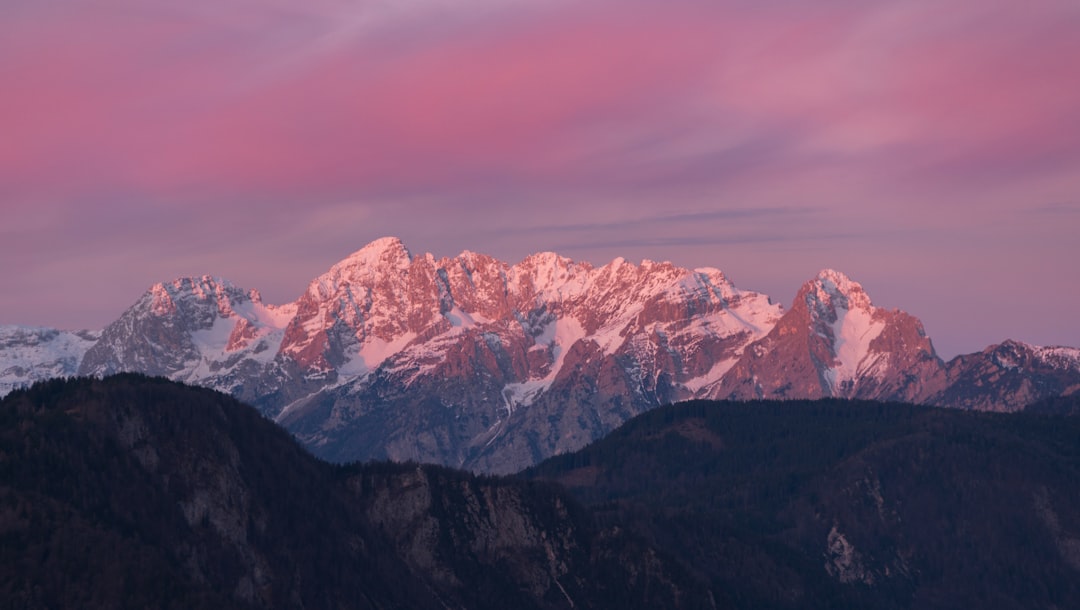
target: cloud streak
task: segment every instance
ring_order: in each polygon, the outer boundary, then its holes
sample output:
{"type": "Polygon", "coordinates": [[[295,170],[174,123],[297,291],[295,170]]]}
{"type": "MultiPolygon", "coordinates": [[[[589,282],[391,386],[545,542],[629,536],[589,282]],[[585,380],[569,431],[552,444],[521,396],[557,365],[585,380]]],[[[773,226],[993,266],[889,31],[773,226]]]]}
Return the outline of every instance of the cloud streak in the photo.
{"type": "Polygon", "coordinates": [[[696,184],[718,189],[744,185],[755,190],[782,172],[790,181],[815,181],[850,163],[884,181],[1024,180],[1071,169],[1079,154],[1071,113],[1079,97],[1073,58],[1080,55],[1075,11],[1059,7],[1048,24],[1030,16],[1030,8],[990,12],[976,3],[953,1],[942,17],[939,3],[833,5],[811,11],[790,3],[766,3],[759,9],[732,3],[678,2],[574,5],[479,10],[445,25],[427,22],[420,2],[402,18],[378,20],[381,5],[324,4],[321,11],[286,13],[284,3],[261,10],[248,2],[213,10],[198,2],[185,14],[139,9],[137,4],[97,2],[76,19],[45,15],[42,23],[5,32],[5,72],[19,85],[0,103],[8,145],[0,149],[0,173],[15,199],[48,189],[58,199],[121,191],[184,196],[185,201],[247,198],[311,200],[424,193],[437,189],[557,191],[585,186],[618,192],[696,184]],[[260,28],[244,27],[240,9],[257,14],[260,28]]]}

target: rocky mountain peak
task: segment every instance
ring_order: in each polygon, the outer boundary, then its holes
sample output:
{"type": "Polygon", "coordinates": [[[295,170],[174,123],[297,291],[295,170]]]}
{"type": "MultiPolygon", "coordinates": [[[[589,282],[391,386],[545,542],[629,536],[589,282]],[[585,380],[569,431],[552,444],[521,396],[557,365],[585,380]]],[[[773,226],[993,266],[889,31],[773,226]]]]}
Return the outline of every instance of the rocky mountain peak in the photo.
{"type": "Polygon", "coordinates": [[[440,308],[444,314],[455,318],[451,323],[456,325],[462,311],[488,319],[501,319],[511,314],[512,306],[508,301],[509,288],[507,274],[510,266],[491,256],[466,250],[454,258],[444,258],[434,264],[438,278],[437,284],[440,295],[440,308]],[[456,308],[458,312],[450,313],[456,308]]]}
{"type": "Polygon", "coordinates": [[[996,365],[1005,369],[1025,369],[1035,367],[1046,367],[1063,370],[1080,370],[1080,349],[1057,346],[1051,346],[1047,347],[1032,345],[1011,339],[1007,339],[1001,343],[989,346],[981,353],[996,365]]]}
{"type": "Polygon", "coordinates": [[[407,265],[412,259],[412,255],[400,238],[389,236],[376,239],[349,255],[335,266],[367,265],[375,265],[388,262],[399,263],[403,261],[407,265]]]}
{"type": "Polygon", "coordinates": [[[400,239],[395,237],[383,237],[369,243],[332,266],[327,272],[312,282],[311,291],[321,286],[324,292],[327,285],[347,284],[372,280],[376,276],[402,272],[408,269],[413,260],[413,256],[400,239]]]}
{"type": "Polygon", "coordinates": [[[507,280],[506,274],[509,268],[507,264],[489,255],[465,250],[455,258],[445,258],[433,263],[441,276],[456,279],[449,282],[456,287],[455,298],[461,293],[476,290],[483,290],[483,286],[498,284],[504,291],[507,280]],[[464,282],[463,286],[458,286],[458,282],[464,282]]]}
{"type": "Polygon", "coordinates": [[[935,390],[943,374],[943,365],[937,356],[918,319],[902,311],[876,308],[860,284],[839,271],[826,269],[802,286],[792,306],[765,338],[749,346],[725,382],[719,397],[742,398],[844,397],[901,400],[919,400],[935,390]]]}
{"type": "Polygon", "coordinates": [[[838,314],[838,310],[859,310],[870,312],[874,309],[870,299],[860,283],[852,280],[846,275],[833,269],[826,269],[819,272],[816,277],[805,284],[800,291],[798,298],[803,299],[809,312],[817,317],[833,320],[838,314]]]}
{"type": "Polygon", "coordinates": [[[158,283],[152,286],[144,296],[144,300],[153,314],[160,316],[175,314],[179,312],[204,318],[216,309],[218,315],[225,318],[233,315],[235,307],[248,302],[260,302],[261,298],[257,291],[246,292],[226,280],[208,275],[197,277],[182,277],[169,282],[158,283]]]}
{"type": "Polygon", "coordinates": [[[996,365],[1008,369],[1013,369],[1022,367],[1026,361],[1032,357],[1034,349],[1030,346],[1011,339],[1007,339],[999,344],[987,347],[983,353],[987,355],[996,365]]]}
{"type": "Polygon", "coordinates": [[[524,295],[540,295],[544,298],[554,300],[579,293],[584,286],[593,267],[587,263],[577,263],[571,259],[552,252],[542,252],[527,257],[511,269],[512,276],[524,295]]]}
{"type": "Polygon", "coordinates": [[[566,268],[574,264],[574,260],[551,251],[544,251],[529,255],[522,260],[518,266],[531,269],[544,268],[566,268]]]}
{"type": "Polygon", "coordinates": [[[325,379],[335,379],[342,371],[350,376],[366,374],[418,336],[441,324],[449,327],[443,316],[450,308],[446,287],[433,255],[413,257],[399,238],[385,237],[374,241],[333,266],[324,274],[312,281],[308,289],[296,303],[296,314],[285,331],[281,352],[309,374],[325,379]]]}
{"type": "Polygon", "coordinates": [[[223,279],[205,275],[198,277],[184,277],[154,285],[131,307],[102,331],[99,340],[87,349],[77,370],[82,375],[101,375],[121,371],[135,371],[205,384],[230,390],[241,384],[239,371],[262,371],[262,365],[273,357],[280,339],[279,327],[293,314],[291,306],[275,307],[263,305],[257,292],[244,290],[223,279]]]}
{"type": "Polygon", "coordinates": [[[1013,340],[1006,340],[999,344],[989,346],[981,352],[958,356],[947,364],[948,383],[926,401],[932,404],[942,404],[967,409],[999,411],[1013,411],[1020,410],[1040,399],[1049,396],[1068,396],[1080,393],[1080,350],[1066,347],[1039,347],[1013,340]]]}

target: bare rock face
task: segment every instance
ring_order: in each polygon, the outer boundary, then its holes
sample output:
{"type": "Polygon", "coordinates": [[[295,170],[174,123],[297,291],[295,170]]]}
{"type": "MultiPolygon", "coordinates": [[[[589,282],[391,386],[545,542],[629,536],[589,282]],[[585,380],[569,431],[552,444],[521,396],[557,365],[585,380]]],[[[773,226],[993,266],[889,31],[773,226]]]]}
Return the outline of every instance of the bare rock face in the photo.
{"type": "Polygon", "coordinates": [[[740,359],[724,378],[713,397],[741,399],[845,397],[917,402],[941,383],[945,368],[917,319],[899,310],[886,310],[874,306],[860,284],[835,271],[825,270],[800,290],[792,307],[766,337],[748,346],[740,359]]]}
{"type": "Polygon", "coordinates": [[[764,295],[737,289],[717,268],[684,269],[667,262],[614,260],[599,268],[546,251],[512,265],[468,250],[455,257],[414,256],[398,238],[386,237],[370,243],[315,278],[294,303],[266,306],[258,294],[213,277],[183,278],[154,286],[101,333],[69,333],[44,329],[0,330],[0,393],[47,376],[135,371],[218,389],[250,403],[291,430],[315,453],[330,460],[412,459],[493,472],[512,472],[548,456],[580,448],[645,410],[677,400],[840,397],[894,400],[978,409],[1013,410],[1039,399],[1075,392],[1080,380],[1080,360],[1065,348],[1039,348],[1011,343],[943,364],[917,318],[901,311],[875,307],[860,284],[828,269],[803,286],[788,312],[764,295]],[[1007,366],[1003,350],[1016,352],[1007,366]]]}

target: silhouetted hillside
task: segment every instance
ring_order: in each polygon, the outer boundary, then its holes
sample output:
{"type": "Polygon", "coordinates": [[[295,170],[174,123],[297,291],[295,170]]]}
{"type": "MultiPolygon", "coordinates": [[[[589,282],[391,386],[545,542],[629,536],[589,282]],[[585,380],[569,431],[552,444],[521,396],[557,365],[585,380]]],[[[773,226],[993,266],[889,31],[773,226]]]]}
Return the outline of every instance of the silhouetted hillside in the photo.
{"type": "Polygon", "coordinates": [[[597,528],[588,512],[550,484],[471,476],[435,467],[387,464],[336,467],[311,458],[289,435],[248,407],[224,395],[137,375],[123,375],[100,380],[46,381],[0,400],[0,598],[11,608],[433,608],[704,607],[708,595],[676,567],[639,540],[618,531],[597,528]]]}
{"type": "Polygon", "coordinates": [[[690,566],[694,575],[710,583],[718,602],[746,608],[1080,608],[1080,418],[1031,414],[972,413],[895,404],[824,400],[746,403],[692,402],[658,409],[635,418],[603,440],[575,453],[550,459],[524,474],[559,482],[596,512],[599,520],[633,528],[690,566]]]}
{"type": "Polygon", "coordinates": [[[1080,395],[1071,395],[1048,398],[1040,401],[1028,406],[1024,411],[1031,414],[1058,415],[1080,415],[1080,395]]]}
{"type": "MultiPolygon", "coordinates": [[[[281,429],[228,396],[135,374],[108,378],[44,382],[0,400],[0,599],[13,608],[614,608],[643,607],[833,608],[1080,607],[1080,418],[1060,415],[973,413],[869,402],[688,403],[649,412],[584,450],[547,461],[518,480],[475,476],[438,467],[385,463],[336,467],[314,459],[281,429]]],[[[1071,413],[1076,405],[1060,400],[1036,410],[1071,413]]]]}

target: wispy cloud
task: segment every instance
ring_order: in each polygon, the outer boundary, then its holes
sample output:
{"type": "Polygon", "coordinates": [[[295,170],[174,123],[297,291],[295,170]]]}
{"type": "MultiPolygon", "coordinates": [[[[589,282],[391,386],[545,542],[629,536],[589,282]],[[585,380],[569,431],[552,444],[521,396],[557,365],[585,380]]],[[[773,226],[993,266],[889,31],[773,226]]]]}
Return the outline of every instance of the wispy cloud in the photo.
{"type": "MultiPolygon", "coordinates": [[[[229,265],[244,274],[269,263],[297,274],[276,279],[285,295],[315,266],[386,232],[410,238],[420,250],[490,249],[505,255],[565,247],[607,256],[617,249],[630,258],[658,250],[697,265],[735,245],[765,273],[811,265],[844,266],[842,258],[875,262],[868,270],[904,265],[928,273],[945,266],[957,252],[1005,267],[1020,259],[1072,279],[1062,262],[1075,206],[1032,208],[1032,201],[1077,202],[1080,159],[1080,6],[1071,0],[1034,0],[1020,4],[976,0],[836,1],[474,0],[228,0],[175,3],[140,0],[9,0],[0,6],[0,208],[4,213],[0,259],[27,261],[0,271],[11,290],[30,289],[33,274],[60,273],[56,261],[95,250],[106,270],[120,248],[139,251],[147,267],[194,267],[201,251],[252,263],[229,265]],[[909,231],[917,252],[889,231],[909,231]],[[1028,231],[1015,240],[1002,240],[1005,231],[1028,231]],[[849,255],[853,240],[870,254],[849,255]],[[788,258],[775,254],[800,243],[788,258]]],[[[0,321],[17,321],[28,312],[14,298],[0,305],[0,321]]],[[[1074,282],[1057,284],[1055,302],[1080,299],[1074,282]]],[[[965,289],[991,303],[989,280],[965,289]]]]}
{"type": "MultiPolygon", "coordinates": [[[[1080,203],[1064,202],[1058,202],[1054,203],[1049,203],[1035,207],[1032,211],[1037,214],[1058,215],[1069,215],[1080,214],[1080,203]]],[[[1030,212],[1025,210],[1017,212],[1022,214],[1030,212]]]]}
{"type": "Polygon", "coordinates": [[[679,226],[704,223],[713,226],[721,222],[735,220],[788,219],[803,219],[822,211],[811,208],[773,207],[750,208],[745,207],[700,212],[665,214],[653,214],[630,218],[618,218],[602,222],[582,222],[551,224],[532,224],[502,229],[509,233],[523,233],[530,234],[545,233],[566,234],[601,231],[620,231],[640,229],[653,229],[673,225],[679,226]]]}
{"type": "Polygon", "coordinates": [[[310,200],[308,204],[437,190],[528,189],[535,192],[588,188],[624,193],[704,187],[766,192],[782,181],[809,183],[819,193],[852,198],[898,184],[978,190],[979,181],[1030,180],[1072,169],[1080,156],[1072,113],[1080,97],[1073,58],[1080,55],[1076,10],[1059,3],[991,10],[975,2],[839,3],[809,9],[789,3],[742,3],[650,2],[557,4],[543,9],[536,3],[467,3],[451,13],[443,3],[296,3],[196,2],[177,8],[166,5],[100,0],[84,4],[61,2],[1,26],[2,67],[15,86],[0,103],[6,146],[0,145],[0,173],[13,196],[42,193],[61,200],[126,190],[154,200],[184,191],[193,200],[310,200]],[[864,172],[873,184],[858,186],[835,176],[864,172]]]}
{"type": "MultiPolygon", "coordinates": [[[[659,237],[639,236],[622,238],[581,241],[565,240],[560,243],[556,251],[593,251],[603,249],[624,249],[628,251],[643,248],[653,248],[672,249],[696,246],[768,245],[781,244],[791,247],[801,240],[788,234],[779,234],[774,232],[751,234],[747,233],[659,237]]],[[[827,232],[804,236],[800,239],[805,243],[797,244],[804,248],[807,241],[821,248],[823,243],[846,241],[858,238],[856,233],[827,232]]]]}

